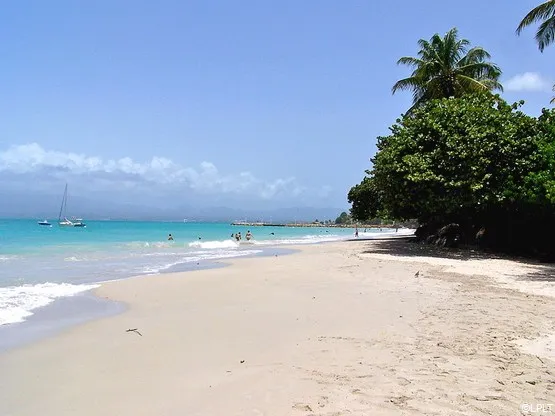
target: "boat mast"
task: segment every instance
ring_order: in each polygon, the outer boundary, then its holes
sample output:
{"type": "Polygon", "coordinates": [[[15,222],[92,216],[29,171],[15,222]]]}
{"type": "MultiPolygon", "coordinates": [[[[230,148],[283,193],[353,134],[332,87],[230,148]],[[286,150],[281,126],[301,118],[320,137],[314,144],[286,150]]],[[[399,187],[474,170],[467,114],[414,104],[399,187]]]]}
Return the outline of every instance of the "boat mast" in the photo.
{"type": "Polygon", "coordinates": [[[58,221],[60,221],[62,216],[62,212],[64,212],[65,215],[64,207],[65,208],[67,197],[67,184],[66,182],[65,189],[59,214],[58,221]]]}

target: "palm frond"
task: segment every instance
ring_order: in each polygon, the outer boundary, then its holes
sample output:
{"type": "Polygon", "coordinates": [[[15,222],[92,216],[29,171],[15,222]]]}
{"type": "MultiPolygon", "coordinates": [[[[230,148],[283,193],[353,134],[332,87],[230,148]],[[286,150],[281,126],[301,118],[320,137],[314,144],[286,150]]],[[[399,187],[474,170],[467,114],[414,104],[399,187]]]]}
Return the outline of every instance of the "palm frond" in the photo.
{"type": "Polygon", "coordinates": [[[504,89],[502,85],[499,81],[487,78],[482,78],[484,79],[479,79],[479,80],[483,85],[487,87],[489,91],[495,91],[504,92],[504,89]]]}
{"type": "Polygon", "coordinates": [[[459,66],[463,66],[469,63],[482,62],[488,59],[491,59],[491,55],[485,50],[481,47],[473,47],[467,51],[466,55],[461,57],[457,62],[459,66]]]}
{"type": "Polygon", "coordinates": [[[554,15],[543,22],[539,27],[535,37],[536,41],[541,52],[543,52],[546,46],[554,42],[555,36],[555,15],[554,15]]]}
{"type": "Polygon", "coordinates": [[[436,98],[457,97],[469,92],[498,89],[502,91],[502,86],[498,81],[501,74],[500,68],[493,63],[489,62],[490,54],[481,47],[471,47],[470,41],[458,38],[458,29],[452,28],[443,37],[436,33],[429,40],[421,39],[418,42],[419,49],[416,57],[405,56],[399,59],[398,64],[407,65],[413,69],[411,76],[395,83],[392,89],[393,94],[401,90],[411,90],[413,94],[413,107],[419,105],[428,100],[436,98]]]}
{"type": "Polygon", "coordinates": [[[415,77],[411,77],[403,79],[402,79],[396,82],[392,88],[392,94],[394,94],[398,91],[409,90],[413,89],[413,90],[417,89],[421,87],[421,80],[415,77]]]}
{"type": "Polygon", "coordinates": [[[416,67],[417,67],[426,63],[422,59],[411,57],[402,57],[398,60],[397,64],[400,65],[404,65],[416,67]]]}
{"type": "Polygon", "coordinates": [[[478,80],[468,76],[464,75],[457,75],[457,82],[461,84],[465,89],[475,92],[486,91],[490,91],[491,86],[494,81],[490,80],[478,80]]]}
{"type": "Polygon", "coordinates": [[[520,35],[523,30],[527,27],[533,24],[550,18],[555,16],[555,0],[548,0],[538,6],[530,11],[522,20],[516,30],[517,35],[520,35]]]}
{"type": "Polygon", "coordinates": [[[489,79],[497,81],[501,77],[502,73],[501,69],[496,64],[485,62],[478,62],[474,63],[471,63],[461,67],[457,68],[456,73],[472,77],[476,79],[489,79]]]}

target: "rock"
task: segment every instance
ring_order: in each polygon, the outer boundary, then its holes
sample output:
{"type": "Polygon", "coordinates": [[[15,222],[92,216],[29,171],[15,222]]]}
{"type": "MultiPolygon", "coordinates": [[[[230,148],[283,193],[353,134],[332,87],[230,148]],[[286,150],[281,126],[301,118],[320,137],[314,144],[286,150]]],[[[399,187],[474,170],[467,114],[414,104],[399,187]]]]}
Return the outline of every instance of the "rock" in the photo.
{"type": "Polygon", "coordinates": [[[463,234],[462,229],[459,224],[453,223],[443,226],[431,223],[420,226],[415,233],[417,237],[416,240],[423,241],[428,244],[436,245],[442,247],[455,248],[463,241],[463,234]]]}
{"type": "Polygon", "coordinates": [[[437,234],[439,238],[436,242],[436,244],[442,247],[454,248],[458,246],[462,240],[463,234],[460,225],[455,223],[451,223],[443,227],[439,230],[437,234]]]}

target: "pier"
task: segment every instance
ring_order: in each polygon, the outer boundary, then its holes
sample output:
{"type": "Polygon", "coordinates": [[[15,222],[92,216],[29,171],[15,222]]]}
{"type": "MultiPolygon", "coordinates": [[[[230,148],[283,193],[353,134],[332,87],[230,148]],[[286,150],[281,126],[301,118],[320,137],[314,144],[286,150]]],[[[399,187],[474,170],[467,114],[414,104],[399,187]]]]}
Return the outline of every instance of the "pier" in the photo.
{"type": "Polygon", "coordinates": [[[362,229],[367,228],[398,228],[400,225],[390,224],[384,224],[380,225],[374,224],[339,224],[309,223],[276,223],[256,222],[236,221],[231,223],[232,226],[255,227],[298,227],[329,228],[357,228],[362,229]]]}
{"type": "Polygon", "coordinates": [[[261,226],[274,227],[285,227],[290,225],[288,224],[270,223],[256,222],[252,222],[254,223],[248,222],[239,221],[237,222],[232,222],[231,225],[234,226],[240,226],[257,227],[261,226]]]}

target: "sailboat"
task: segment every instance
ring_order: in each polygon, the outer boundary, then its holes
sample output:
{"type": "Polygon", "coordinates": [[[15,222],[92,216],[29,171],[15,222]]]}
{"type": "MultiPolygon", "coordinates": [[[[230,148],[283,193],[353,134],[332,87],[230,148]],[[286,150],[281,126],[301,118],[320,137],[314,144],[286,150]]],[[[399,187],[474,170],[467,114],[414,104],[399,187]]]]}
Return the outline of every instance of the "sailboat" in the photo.
{"type": "Polygon", "coordinates": [[[86,227],[86,224],[80,219],[75,219],[71,220],[67,219],[66,213],[67,203],[67,190],[68,186],[66,184],[58,219],[58,225],[64,227],[86,227]],[[63,221],[62,218],[62,213],[63,215],[63,221]]]}

